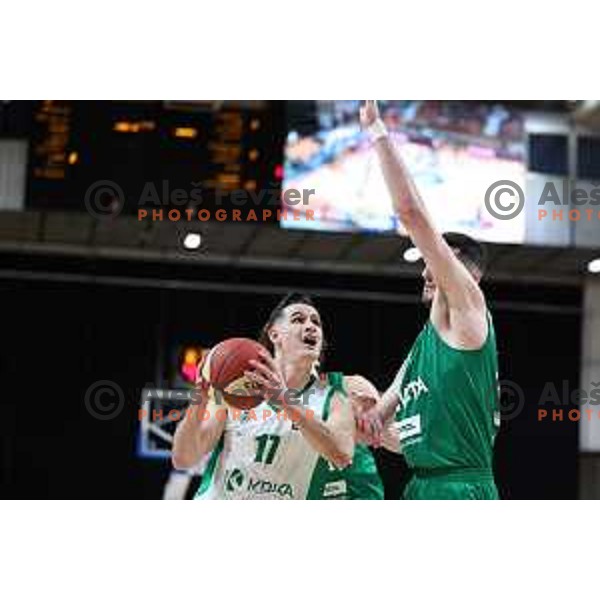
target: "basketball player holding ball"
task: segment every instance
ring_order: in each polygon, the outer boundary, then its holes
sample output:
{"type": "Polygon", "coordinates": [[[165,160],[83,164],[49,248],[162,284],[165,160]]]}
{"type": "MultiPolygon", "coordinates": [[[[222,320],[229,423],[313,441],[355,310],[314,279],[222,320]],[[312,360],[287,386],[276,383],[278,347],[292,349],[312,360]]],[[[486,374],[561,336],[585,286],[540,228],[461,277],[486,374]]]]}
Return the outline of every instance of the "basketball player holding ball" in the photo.
{"type": "Polygon", "coordinates": [[[197,463],[203,455],[211,454],[197,498],[202,499],[342,499],[360,497],[383,498],[383,491],[372,456],[361,451],[355,452],[355,423],[353,406],[371,406],[377,402],[377,391],[363,378],[345,378],[339,373],[320,378],[316,370],[323,349],[323,334],[319,313],[308,298],[292,293],[273,310],[260,338],[266,348],[257,360],[250,360],[245,376],[262,398],[254,409],[240,410],[218,403],[214,393],[200,377],[198,387],[202,401],[192,407],[176,431],[173,448],[173,461],[176,468],[184,468],[197,463]],[[198,418],[206,411],[207,419],[198,418]]]}
{"type": "Polygon", "coordinates": [[[408,499],[498,499],[492,471],[493,446],[499,423],[495,412],[498,369],[494,328],[479,282],[484,270],[483,249],[479,243],[462,234],[439,234],[402,159],[389,138],[375,101],[366,101],[360,112],[361,125],[372,139],[396,214],[425,261],[423,300],[429,307],[429,320],[416,340],[393,383],[384,395],[382,404],[359,418],[358,425],[373,445],[379,445],[386,436],[385,446],[392,451],[403,453],[414,474],[403,495],[408,499]]]}

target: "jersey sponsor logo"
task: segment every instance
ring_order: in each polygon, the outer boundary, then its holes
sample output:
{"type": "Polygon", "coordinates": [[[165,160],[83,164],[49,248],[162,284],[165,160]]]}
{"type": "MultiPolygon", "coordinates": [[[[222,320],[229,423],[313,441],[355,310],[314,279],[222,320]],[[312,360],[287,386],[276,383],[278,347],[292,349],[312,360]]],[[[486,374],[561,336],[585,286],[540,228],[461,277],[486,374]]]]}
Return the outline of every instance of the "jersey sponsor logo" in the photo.
{"type": "Polygon", "coordinates": [[[248,485],[248,490],[255,494],[273,494],[282,498],[288,498],[293,499],[293,487],[288,483],[279,484],[264,480],[255,480],[250,478],[248,485]]]}
{"type": "Polygon", "coordinates": [[[398,433],[400,441],[420,435],[422,432],[421,419],[421,415],[415,415],[399,421],[395,423],[395,428],[398,433]]]}
{"type": "Polygon", "coordinates": [[[417,379],[408,383],[400,389],[400,399],[404,407],[412,400],[414,401],[418,400],[421,395],[430,392],[423,379],[419,376],[417,379]]]}
{"type": "Polygon", "coordinates": [[[249,492],[256,495],[269,494],[277,496],[280,498],[288,498],[293,499],[294,495],[292,485],[288,483],[276,483],[262,479],[246,478],[240,469],[234,468],[226,474],[225,481],[225,491],[231,493],[242,491],[249,492]]]}
{"type": "Polygon", "coordinates": [[[233,492],[243,487],[244,479],[244,474],[238,469],[236,468],[229,472],[226,478],[225,489],[229,492],[233,492]]]}
{"type": "Polygon", "coordinates": [[[323,497],[328,498],[336,496],[345,495],[347,492],[347,485],[345,480],[339,480],[326,483],[323,490],[323,497]]]}

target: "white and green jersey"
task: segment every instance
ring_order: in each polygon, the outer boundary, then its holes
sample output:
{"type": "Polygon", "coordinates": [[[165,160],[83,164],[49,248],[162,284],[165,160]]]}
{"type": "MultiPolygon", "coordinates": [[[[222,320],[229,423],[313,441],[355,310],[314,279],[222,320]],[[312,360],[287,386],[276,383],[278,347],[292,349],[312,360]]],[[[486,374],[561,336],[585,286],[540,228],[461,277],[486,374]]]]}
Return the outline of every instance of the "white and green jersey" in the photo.
{"type": "MultiPolygon", "coordinates": [[[[196,499],[352,499],[354,486],[348,477],[358,468],[337,469],[315,451],[287,415],[281,410],[277,410],[266,401],[252,410],[234,413],[230,408],[223,435],[211,456],[196,499]]],[[[329,418],[332,397],[338,390],[345,399],[342,374],[332,374],[325,380],[315,380],[304,393],[305,407],[313,411],[314,415],[325,421],[329,418]]],[[[383,497],[382,489],[374,463],[368,449],[364,448],[372,462],[366,461],[361,449],[357,464],[364,481],[365,497],[383,497]]]]}

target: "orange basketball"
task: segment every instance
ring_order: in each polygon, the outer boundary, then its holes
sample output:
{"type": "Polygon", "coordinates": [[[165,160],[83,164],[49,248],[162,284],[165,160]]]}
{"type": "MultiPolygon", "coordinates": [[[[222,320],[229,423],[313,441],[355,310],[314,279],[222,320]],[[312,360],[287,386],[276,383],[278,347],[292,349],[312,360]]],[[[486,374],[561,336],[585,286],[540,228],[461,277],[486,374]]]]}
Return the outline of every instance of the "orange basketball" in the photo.
{"type": "Polygon", "coordinates": [[[257,406],[263,401],[263,397],[256,394],[251,383],[244,375],[244,371],[250,369],[249,361],[260,359],[260,352],[266,350],[261,344],[253,340],[245,338],[230,338],[216,345],[206,356],[201,368],[202,377],[212,385],[218,392],[217,397],[221,396],[230,406],[244,410],[248,410],[257,406]]]}

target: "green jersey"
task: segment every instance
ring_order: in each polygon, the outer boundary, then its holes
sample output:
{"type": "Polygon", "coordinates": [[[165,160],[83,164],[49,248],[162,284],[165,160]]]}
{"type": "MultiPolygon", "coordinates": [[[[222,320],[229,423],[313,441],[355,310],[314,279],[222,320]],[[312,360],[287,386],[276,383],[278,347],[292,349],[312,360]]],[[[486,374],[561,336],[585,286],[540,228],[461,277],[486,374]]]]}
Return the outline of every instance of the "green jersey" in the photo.
{"type": "Polygon", "coordinates": [[[478,470],[491,473],[494,441],[499,425],[497,409],[498,369],[495,333],[489,317],[488,337],[479,350],[461,350],[450,347],[440,336],[431,322],[427,323],[415,342],[394,383],[400,402],[395,418],[395,426],[399,434],[402,451],[408,463],[418,476],[419,472],[432,472],[478,470]]]}

